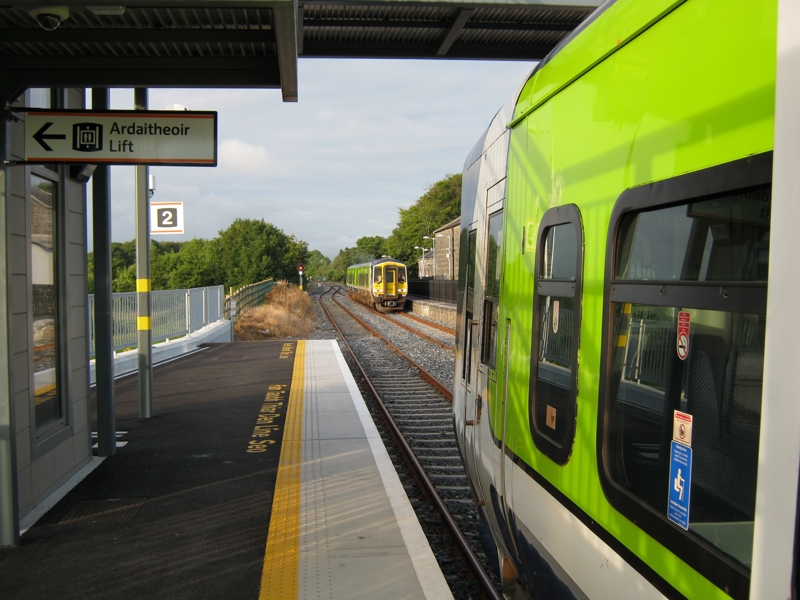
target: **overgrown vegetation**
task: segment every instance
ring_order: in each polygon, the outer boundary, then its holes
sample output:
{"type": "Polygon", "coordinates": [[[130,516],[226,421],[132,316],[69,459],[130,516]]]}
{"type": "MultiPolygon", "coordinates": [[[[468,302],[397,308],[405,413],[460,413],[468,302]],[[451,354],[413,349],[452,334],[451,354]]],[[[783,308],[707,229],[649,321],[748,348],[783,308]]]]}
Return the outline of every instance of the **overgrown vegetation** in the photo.
{"type": "Polygon", "coordinates": [[[279,284],[267,295],[265,304],[246,311],[239,316],[235,327],[234,336],[236,341],[254,341],[275,338],[307,338],[314,330],[315,313],[312,301],[307,295],[296,287],[283,284],[279,284]]]}

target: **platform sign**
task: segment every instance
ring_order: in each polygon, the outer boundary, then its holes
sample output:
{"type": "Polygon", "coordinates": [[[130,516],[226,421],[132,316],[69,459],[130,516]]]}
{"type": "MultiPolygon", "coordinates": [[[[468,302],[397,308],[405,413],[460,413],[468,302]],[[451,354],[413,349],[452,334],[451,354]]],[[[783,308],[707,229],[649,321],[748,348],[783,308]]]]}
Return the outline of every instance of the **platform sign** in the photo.
{"type": "Polygon", "coordinates": [[[184,223],[183,202],[150,202],[150,212],[151,234],[177,234],[184,233],[184,223]]]}
{"type": "Polygon", "coordinates": [[[688,357],[689,349],[690,321],[690,313],[686,312],[679,312],[678,319],[677,337],[676,346],[677,353],[680,360],[684,360],[688,357]]]}
{"type": "Polygon", "coordinates": [[[671,444],[669,486],[669,491],[667,513],[668,518],[687,531],[689,527],[689,518],[691,483],[692,461],[692,448],[673,440],[671,444]]]}
{"type": "Polygon", "coordinates": [[[24,115],[25,131],[24,163],[61,163],[133,165],[217,166],[217,112],[179,111],[59,111],[29,110],[17,115],[24,115]]]}

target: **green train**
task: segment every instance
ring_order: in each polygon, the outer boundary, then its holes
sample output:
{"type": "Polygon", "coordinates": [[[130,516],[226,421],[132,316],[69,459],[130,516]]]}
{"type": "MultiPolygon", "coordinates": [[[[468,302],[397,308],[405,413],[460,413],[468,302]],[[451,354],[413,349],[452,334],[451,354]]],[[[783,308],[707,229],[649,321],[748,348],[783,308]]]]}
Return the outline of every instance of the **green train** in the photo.
{"type": "Polygon", "coordinates": [[[381,312],[390,312],[403,310],[408,292],[407,268],[405,264],[390,257],[385,257],[368,262],[349,266],[346,273],[346,282],[350,298],[381,312]]]}
{"type": "MultiPolygon", "coordinates": [[[[492,539],[505,592],[536,598],[749,598],[754,562],[769,563],[769,545],[754,545],[754,534],[770,504],[768,488],[756,503],[757,482],[765,457],[759,457],[764,369],[776,89],[778,1],[726,0],[620,0],[606,2],[534,69],[512,100],[501,109],[464,163],[453,422],[475,499],[492,539]]],[[[796,468],[786,471],[796,490],[798,477],[796,468]]]]}

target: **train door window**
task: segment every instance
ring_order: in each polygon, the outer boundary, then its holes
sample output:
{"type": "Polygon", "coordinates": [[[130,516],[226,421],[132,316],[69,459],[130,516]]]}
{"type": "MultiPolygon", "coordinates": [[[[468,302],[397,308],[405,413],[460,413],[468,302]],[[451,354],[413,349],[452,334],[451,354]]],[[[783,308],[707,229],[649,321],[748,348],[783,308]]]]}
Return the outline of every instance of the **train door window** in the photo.
{"type": "Polygon", "coordinates": [[[606,293],[607,303],[600,425],[601,478],[609,501],[672,551],[734,597],[747,596],[752,551],[764,352],[771,189],[771,157],[768,153],[660,183],[660,190],[647,185],[622,194],[612,215],[606,293]],[[680,481],[672,476],[677,411],[692,415],[691,437],[682,441],[690,450],[691,467],[680,481]],[[679,515],[669,490],[687,486],[684,517],[679,515]]]}
{"type": "Polygon", "coordinates": [[[491,368],[495,368],[496,358],[496,344],[499,310],[500,283],[501,275],[502,245],[503,213],[499,211],[489,216],[487,237],[486,272],[483,319],[483,330],[481,356],[481,362],[487,365],[491,368]]]}
{"type": "Polygon", "coordinates": [[[374,270],[374,283],[378,284],[382,282],[382,268],[380,267],[375,267],[374,270]]]}
{"type": "Polygon", "coordinates": [[[582,259],[582,230],[580,213],[575,205],[566,205],[549,210],[544,216],[538,234],[533,329],[536,351],[531,355],[530,410],[532,436],[537,447],[548,457],[559,464],[565,464],[569,458],[575,433],[577,410],[577,355],[579,342],[582,259]]]}
{"type": "Polygon", "coordinates": [[[473,230],[469,232],[468,239],[465,294],[466,294],[465,303],[464,336],[465,343],[464,347],[462,371],[462,377],[466,379],[468,384],[471,380],[471,367],[472,327],[474,308],[474,296],[475,274],[477,250],[477,230],[473,230]]]}

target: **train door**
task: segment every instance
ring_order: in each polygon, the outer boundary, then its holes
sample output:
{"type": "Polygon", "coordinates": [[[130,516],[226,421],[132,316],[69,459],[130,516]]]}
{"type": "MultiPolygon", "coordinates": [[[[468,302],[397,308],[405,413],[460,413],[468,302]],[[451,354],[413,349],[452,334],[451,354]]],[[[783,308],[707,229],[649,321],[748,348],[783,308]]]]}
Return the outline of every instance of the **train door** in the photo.
{"type": "Polygon", "coordinates": [[[397,278],[396,275],[397,269],[394,267],[386,267],[385,272],[385,297],[396,297],[396,282],[397,278]]]}
{"type": "MultiPolygon", "coordinates": [[[[464,318],[463,322],[464,350],[462,357],[462,382],[466,389],[464,408],[464,430],[463,434],[465,450],[464,456],[467,469],[472,481],[479,481],[476,469],[476,460],[479,456],[478,450],[475,445],[474,427],[476,423],[476,409],[475,385],[477,378],[476,341],[476,322],[474,315],[476,304],[476,284],[477,230],[473,229],[468,234],[464,318]]],[[[478,499],[482,499],[482,492],[476,488],[478,499]]]]}

